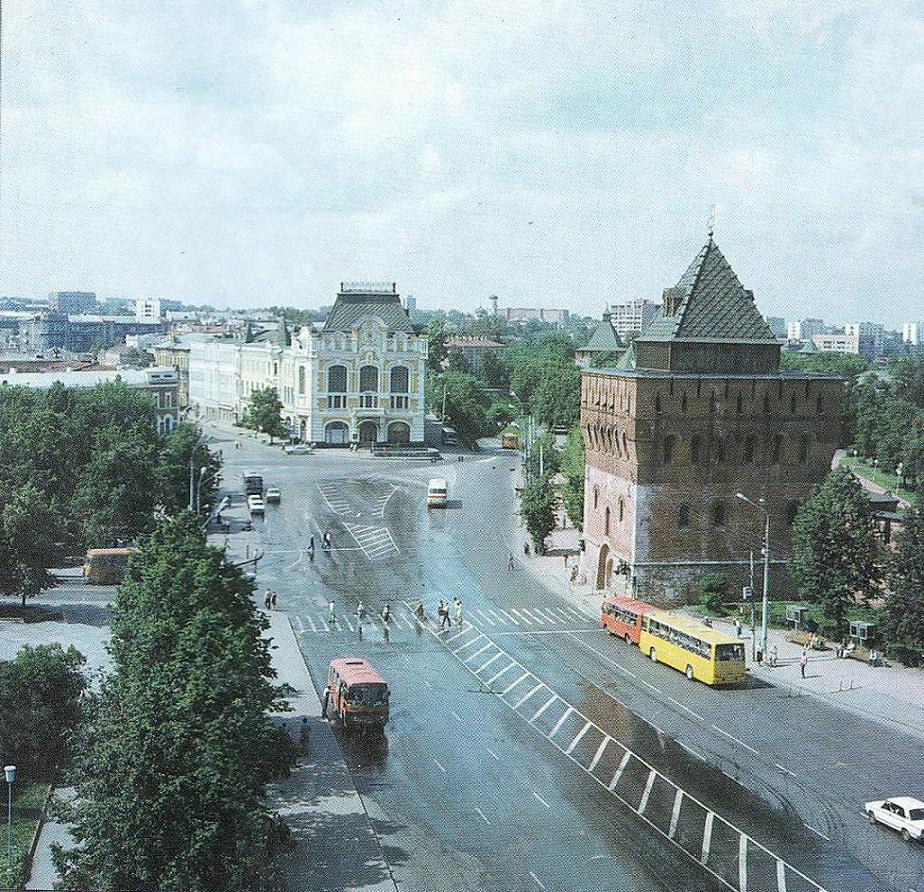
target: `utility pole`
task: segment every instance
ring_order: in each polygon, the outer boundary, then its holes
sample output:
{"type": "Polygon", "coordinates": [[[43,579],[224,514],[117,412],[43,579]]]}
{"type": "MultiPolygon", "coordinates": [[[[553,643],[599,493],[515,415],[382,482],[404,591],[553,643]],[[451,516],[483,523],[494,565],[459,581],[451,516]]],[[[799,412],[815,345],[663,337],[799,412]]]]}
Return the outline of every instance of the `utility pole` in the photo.
{"type": "Polygon", "coordinates": [[[194,480],[193,471],[194,473],[194,457],[195,451],[194,449],[190,451],[189,464],[189,499],[188,508],[190,512],[194,511],[194,501],[195,497],[194,480]]]}
{"type": "Polygon", "coordinates": [[[766,660],[768,636],[768,609],[770,569],[770,513],[765,510],[764,564],[763,596],[762,609],[762,652],[766,660]]]}
{"type": "Polygon", "coordinates": [[[445,378],[445,373],[444,375],[444,389],[442,401],[441,421],[445,424],[446,416],[447,389],[447,384],[445,378]]]}
{"type": "Polygon", "coordinates": [[[544,478],[544,450],[542,440],[539,443],[539,468],[540,478],[544,478]]]}
{"type": "Polygon", "coordinates": [[[754,591],[755,573],[754,551],[751,548],[750,555],[750,620],[751,632],[752,654],[752,661],[756,661],[756,639],[755,616],[754,591]]]}

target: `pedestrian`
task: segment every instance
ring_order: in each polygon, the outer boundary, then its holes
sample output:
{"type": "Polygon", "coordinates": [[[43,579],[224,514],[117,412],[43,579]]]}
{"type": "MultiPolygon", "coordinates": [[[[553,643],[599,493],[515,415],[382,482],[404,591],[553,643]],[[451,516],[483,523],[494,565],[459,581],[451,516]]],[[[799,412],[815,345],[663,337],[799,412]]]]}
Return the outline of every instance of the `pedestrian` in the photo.
{"type": "Polygon", "coordinates": [[[272,595],[271,591],[268,587],[265,592],[264,603],[266,610],[271,609],[272,595]]]}
{"type": "Polygon", "coordinates": [[[307,717],[302,717],[301,724],[299,730],[299,747],[302,754],[307,754],[309,750],[309,741],[310,731],[307,717]]]}
{"type": "Polygon", "coordinates": [[[328,706],[331,692],[329,687],[326,686],[323,693],[323,700],[322,711],[321,715],[322,719],[326,719],[328,712],[328,706]]]}
{"type": "Polygon", "coordinates": [[[313,555],[315,548],[315,541],[313,533],[309,538],[309,542],[308,549],[309,553],[313,555]]]}
{"type": "Polygon", "coordinates": [[[457,625],[461,625],[462,621],[462,602],[457,596],[454,600],[454,612],[455,618],[457,625]]]}
{"type": "Polygon", "coordinates": [[[514,558],[512,552],[508,552],[507,567],[508,572],[514,570],[514,558]]]}
{"type": "Polygon", "coordinates": [[[735,631],[736,633],[736,637],[741,638],[742,632],[742,625],[740,619],[736,618],[734,622],[735,631]]]}
{"type": "Polygon", "coordinates": [[[390,608],[387,602],[382,608],[380,614],[383,622],[386,626],[390,623],[391,619],[390,608]]]}
{"type": "Polygon", "coordinates": [[[528,541],[524,541],[524,555],[525,557],[529,557],[530,551],[530,549],[528,541]]]}
{"type": "Polygon", "coordinates": [[[808,663],[808,653],[804,650],[801,656],[800,660],[800,664],[801,678],[805,680],[806,674],[806,670],[808,663]]]}
{"type": "Polygon", "coordinates": [[[272,591],[271,596],[271,609],[275,610],[277,606],[277,595],[275,591],[272,591]]]}
{"type": "Polygon", "coordinates": [[[356,611],[357,620],[361,624],[365,617],[366,612],[362,601],[359,601],[356,611]]]}
{"type": "Polygon", "coordinates": [[[441,632],[444,628],[451,628],[451,624],[449,608],[441,599],[439,603],[438,613],[440,620],[440,628],[441,632]]]}
{"type": "Polygon", "coordinates": [[[328,606],[328,623],[332,626],[336,620],[334,600],[330,600],[328,606]]]}
{"type": "Polygon", "coordinates": [[[566,570],[568,568],[569,556],[567,552],[566,551],[563,555],[564,568],[565,566],[566,570]]]}
{"type": "Polygon", "coordinates": [[[776,644],[772,644],[770,648],[769,655],[769,664],[771,668],[777,666],[778,658],[778,652],[776,644]]]}

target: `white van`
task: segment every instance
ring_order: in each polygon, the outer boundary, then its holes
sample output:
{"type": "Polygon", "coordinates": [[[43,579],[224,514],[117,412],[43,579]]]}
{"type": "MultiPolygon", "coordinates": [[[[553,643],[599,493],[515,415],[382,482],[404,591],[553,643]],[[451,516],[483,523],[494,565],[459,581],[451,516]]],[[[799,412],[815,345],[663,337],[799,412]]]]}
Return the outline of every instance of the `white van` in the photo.
{"type": "Polygon", "coordinates": [[[427,508],[443,508],[447,507],[448,499],[448,485],[446,480],[441,478],[433,478],[429,480],[427,495],[427,508]]]}

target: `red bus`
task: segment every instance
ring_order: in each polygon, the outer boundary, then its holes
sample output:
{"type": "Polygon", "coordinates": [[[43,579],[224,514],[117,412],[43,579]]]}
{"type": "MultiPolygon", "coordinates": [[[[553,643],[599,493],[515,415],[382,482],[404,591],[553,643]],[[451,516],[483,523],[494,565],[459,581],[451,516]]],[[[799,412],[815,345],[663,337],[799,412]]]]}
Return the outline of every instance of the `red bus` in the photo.
{"type": "Polygon", "coordinates": [[[338,718],[342,727],[348,731],[358,728],[382,731],[389,718],[389,688],[384,679],[367,661],[359,658],[339,658],[331,661],[321,714],[326,717],[331,708],[338,718]]]}
{"type": "Polygon", "coordinates": [[[638,645],[640,636],[643,615],[656,609],[653,605],[624,596],[606,595],[603,601],[601,613],[601,623],[611,634],[638,645]]]}

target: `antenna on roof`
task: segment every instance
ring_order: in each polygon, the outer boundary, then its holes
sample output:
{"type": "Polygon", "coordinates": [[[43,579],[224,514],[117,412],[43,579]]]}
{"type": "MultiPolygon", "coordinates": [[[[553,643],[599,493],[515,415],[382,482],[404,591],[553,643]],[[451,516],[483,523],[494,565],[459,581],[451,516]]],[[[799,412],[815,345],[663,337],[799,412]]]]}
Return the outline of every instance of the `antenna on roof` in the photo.
{"type": "Polygon", "coordinates": [[[711,204],[707,227],[707,231],[709,240],[712,241],[715,226],[716,210],[716,204],[711,204]]]}

